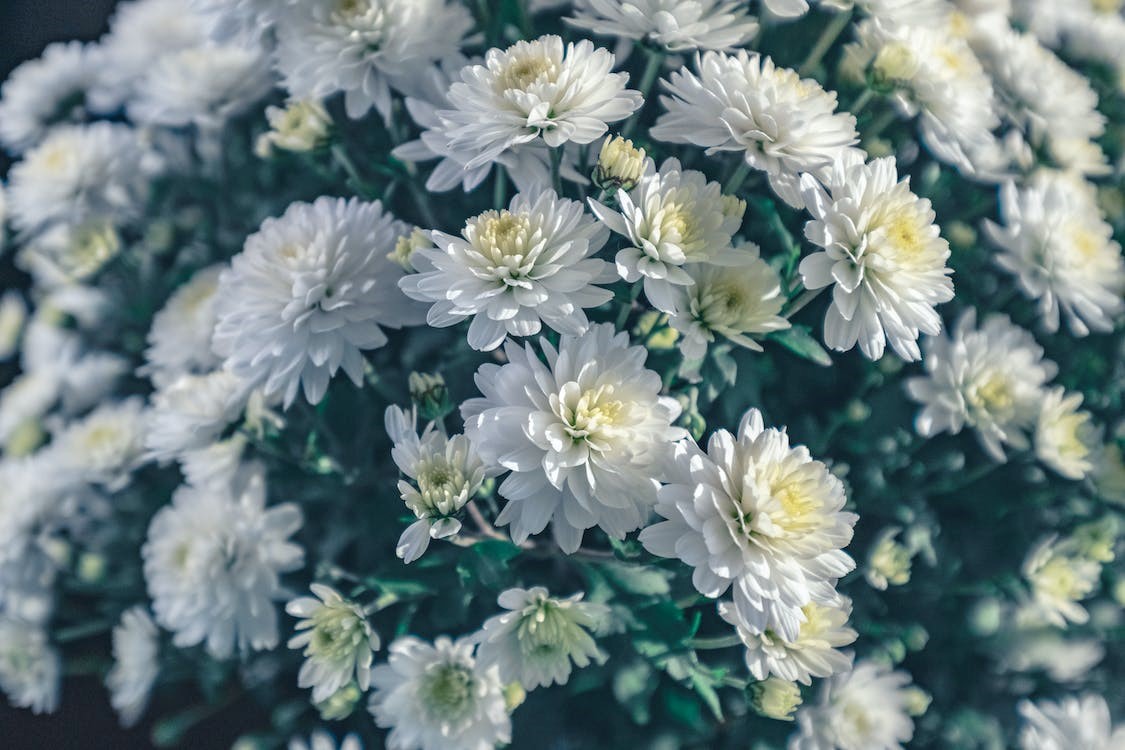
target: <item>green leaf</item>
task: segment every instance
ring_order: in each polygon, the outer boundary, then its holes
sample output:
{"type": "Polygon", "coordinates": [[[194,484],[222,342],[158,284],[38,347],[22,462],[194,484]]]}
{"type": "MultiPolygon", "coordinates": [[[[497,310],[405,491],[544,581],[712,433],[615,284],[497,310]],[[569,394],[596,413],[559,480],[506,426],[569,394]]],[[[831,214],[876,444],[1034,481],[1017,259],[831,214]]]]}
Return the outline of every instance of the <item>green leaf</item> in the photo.
{"type": "Polygon", "coordinates": [[[614,674],[612,686],[614,697],[629,713],[634,722],[641,725],[647,724],[651,719],[650,702],[658,682],[651,667],[643,661],[638,660],[621,668],[614,674]]]}
{"type": "Polygon", "coordinates": [[[724,719],[718,694],[715,690],[709,675],[699,671],[697,671],[691,675],[691,681],[694,689],[711,711],[714,716],[721,723],[724,719]]]}
{"type": "Polygon", "coordinates": [[[773,333],[769,337],[799,357],[809,360],[820,366],[827,367],[832,366],[832,360],[829,354],[811,334],[808,328],[804,326],[794,326],[791,328],[773,333]]]}
{"type": "Polygon", "coordinates": [[[670,592],[669,573],[657,568],[646,566],[616,562],[601,563],[600,567],[612,584],[624,591],[644,596],[661,596],[666,595],[670,592]]]}

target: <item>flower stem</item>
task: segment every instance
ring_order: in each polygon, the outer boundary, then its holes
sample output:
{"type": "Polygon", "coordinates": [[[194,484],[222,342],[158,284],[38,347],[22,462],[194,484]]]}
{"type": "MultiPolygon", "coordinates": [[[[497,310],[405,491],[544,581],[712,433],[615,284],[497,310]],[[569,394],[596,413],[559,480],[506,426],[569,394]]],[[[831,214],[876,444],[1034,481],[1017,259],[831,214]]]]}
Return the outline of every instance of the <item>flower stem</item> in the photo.
{"type": "Polygon", "coordinates": [[[723,649],[741,645],[742,641],[736,633],[731,635],[705,638],[695,638],[688,641],[688,645],[695,649],[706,650],[723,649]]]}
{"type": "Polygon", "coordinates": [[[638,298],[643,285],[643,280],[637,280],[632,286],[628,303],[624,305],[615,322],[615,326],[619,331],[623,328],[626,322],[634,304],[638,298]]]}
{"type": "Polygon", "coordinates": [[[892,108],[885,112],[875,119],[862,135],[865,139],[869,140],[878,136],[884,129],[898,118],[898,113],[892,108]]]}
{"type": "Polygon", "coordinates": [[[469,501],[465,507],[469,515],[478,529],[484,536],[492,539],[507,540],[506,536],[495,529],[484,516],[474,501],[469,501]]]}
{"type": "MultiPolygon", "coordinates": [[[[643,72],[638,89],[646,103],[651,89],[659,73],[665,58],[665,53],[661,51],[646,50],[647,58],[646,66],[643,72]]],[[[639,123],[639,116],[644,107],[642,102],[641,108],[631,117],[622,130],[622,136],[628,138],[639,123]]]]}
{"type": "Polygon", "coordinates": [[[498,164],[496,167],[495,181],[493,187],[493,207],[497,210],[503,209],[506,205],[507,185],[507,177],[503,166],[498,164]]]}
{"type": "Polygon", "coordinates": [[[724,192],[728,195],[737,195],[738,191],[744,184],[751,171],[750,165],[743,159],[727,182],[724,192]]]}
{"type": "Polygon", "coordinates": [[[824,291],[827,287],[822,287],[818,289],[804,291],[793,303],[790,309],[783,316],[787,319],[791,318],[811,302],[824,291]]]}
{"type": "Polygon", "coordinates": [[[850,106],[848,111],[855,116],[859,115],[875,95],[875,91],[871,88],[865,88],[850,106]]]}
{"type": "Polygon", "coordinates": [[[563,147],[559,146],[550,150],[550,163],[552,183],[555,192],[558,196],[562,197],[561,164],[563,153],[563,147]]]}
{"type": "Polygon", "coordinates": [[[840,13],[827,24],[815,44],[798,70],[800,76],[807,76],[816,67],[844,29],[848,26],[851,20],[851,11],[840,13]]]}

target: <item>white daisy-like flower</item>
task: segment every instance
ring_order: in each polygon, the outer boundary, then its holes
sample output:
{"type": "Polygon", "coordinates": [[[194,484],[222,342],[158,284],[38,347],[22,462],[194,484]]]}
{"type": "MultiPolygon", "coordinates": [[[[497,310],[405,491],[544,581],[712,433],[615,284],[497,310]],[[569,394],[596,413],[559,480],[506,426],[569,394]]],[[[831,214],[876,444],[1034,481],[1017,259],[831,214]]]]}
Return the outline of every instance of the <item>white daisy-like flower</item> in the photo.
{"type": "Polygon", "coordinates": [[[338,746],[331,734],[324,730],[317,729],[311,733],[307,742],[302,738],[294,737],[288,742],[287,750],[364,750],[358,735],[351,733],[345,736],[338,746]]]}
{"type": "Polygon", "coordinates": [[[175,290],[154,317],[147,338],[148,347],[145,352],[146,364],[140,372],[150,376],[157,387],[181,375],[210,372],[222,362],[212,351],[211,338],[215,323],[215,305],[220,276],[225,266],[218,264],[199,270],[185,283],[175,290]]]}
{"type": "Polygon", "coordinates": [[[0,689],[14,706],[28,709],[37,714],[54,712],[58,704],[61,669],[60,658],[55,648],[50,645],[46,631],[40,627],[14,619],[5,615],[0,615],[0,689]]]}
{"type": "Polygon", "coordinates": [[[859,634],[847,625],[851,612],[851,600],[842,596],[836,605],[826,605],[810,602],[801,609],[806,620],[801,623],[797,639],[790,642],[769,630],[757,634],[743,623],[734,606],[727,602],[719,602],[719,615],[733,626],[746,648],[745,660],[751,674],[758,680],[764,680],[772,675],[787,681],[810,685],[813,677],[822,678],[848,670],[852,663],[852,654],[837,650],[854,642],[859,634]]]}
{"type": "Polygon", "coordinates": [[[55,222],[79,223],[84,220],[94,218],[122,221],[136,215],[143,207],[148,183],[144,150],[135,131],[124,125],[103,122],[82,126],[59,126],[11,169],[8,196],[11,222],[19,233],[29,234],[55,222]]]}
{"type": "Polygon", "coordinates": [[[402,269],[388,258],[403,230],[380,204],[324,197],[311,204],[295,203],[279,218],[267,219],[222,274],[216,296],[216,322],[213,338],[213,350],[225,359],[225,367],[252,385],[261,385],[267,397],[281,396],[288,408],[301,386],[310,404],[322,400],[330,379],[341,367],[356,385],[362,384],[364,359],[361,351],[381,347],[388,340],[381,327],[395,328],[420,322],[419,309],[396,289],[402,269]]]}
{"type": "Polygon", "coordinates": [[[1097,561],[1076,553],[1066,541],[1060,543],[1057,534],[1048,534],[1029,551],[1020,571],[1031,587],[1032,602],[1038,613],[1049,623],[1060,628],[1066,628],[1068,623],[1085,624],[1089,619],[1089,613],[1079,602],[1088,597],[1096,590],[1100,579],[1102,565],[1097,561]]]}
{"type": "Polygon", "coordinates": [[[106,486],[111,491],[121,489],[129,482],[131,473],[142,461],[147,421],[144,402],[140,397],[131,397],[115,403],[105,403],[81,419],[66,425],[54,436],[49,449],[60,465],[74,472],[84,480],[106,486]]]}
{"type": "Polygon", "coordinates": [[[624,2],[609,0],[579,0],[575,4],[575,17],[566,19],[573,25],[601,35],[612,35],[633,40],[644,40],[673,52],[682,52],[696,49],[724,51],[747,44],[758,32],[758,21],[748,14],[745,4],[732,0],[628,0],[624,2]]]}
{"type": "Polygon", "coordinates": [[[699,367],[706,355],[708,345],[721,338],[759,352],[763,347],[752,337],[791,327],[789,322],[779,314],[785,302],[778,271],[760,258],[759,247],[749,242],[735,248],[740,257],[737,265],[689,264],[684,269],[693,282],[690,286],[678,286],[674,288],[673,310],[668,322],[679,334],[678,345],[684,358],[681,374],[685,377],[698,377],[699,367]]]}
{"type": "Polygon", "coordinates": [[[700,593],[715,599],[733,587],[734,609],[747,631],[760,634],[769,631],[790,643],[798,641],[802,624],[809,620],[803,608],[813,601],[828,605],[836,603],[835,581],[854,568],[855,562],[842,550],[851,541],[856,515],[842,510],[846,500],[842,483],[803,446],[791,447],[786,432],[764,427],[761,414],[753,408],[743,416],[736,436],[723,429],[713,432],[705,452],[689,440],[678,443],[666,468],[667,484],[658,491],[656,511],[664,519],[641,531],[640,540],[648,551],[661,557],[678,558],[694,569],[693,582],[700,593]]]}
{"type": "Polygon", "coordinates": [[[836,111],[836,94],[824,90],[816,80],[802,78],[793,70],[777,67],[770,58],[741,49],[734,56],[709,51],[697,60],[695,73],[685,68],[673,73],[664,84],[668,94],[660,97],[665,110],[651,131],[652,138],[669,142],[691,144],[706,148],[709,154],[724,151],[743,151],[747,164],[766,173],[775,192],[791,206],[801,207],[798,178],[803,172],[826,178],[832,166],[859,140],[853,115],[836,111]]]}
{"type": "Polygon", "coordinates": [[[273,602],[286,596],[279,579],[281,574],[298,569],[303,563],[303,549],[288,539],[303,525],[299,507],[288,503],[266,508],[265,474],[260,467],[246,466],[238,475],[202,485],[183,485],[175,492],[171,503],[156,513],[149,527],[148,537],[142,549],[145,576],[157,623],[174,633],[173,642],[180,649],[205,642],[207,653],[216,658],[229,658],[233,653],[274,648],[278,642],[277,614],[273,602]]]}
{"type": "Polygon", "coordinates": [[[231,373],[220,369],[205,375],[186,374],[161,386],[152,394],[144,438],[145,459],[166,462],[179,457],[186,452],[204,448],[216,441],[224,430],[242,414],[249,394],[242,381],[231,373]]]}
{"type": "Polygon", "coordinates": [[[892,91],[894,104],[904,117],[917,117],[922,142],[937,158],[968,174],[977,172],[972,156],[975,151],[988,147],[994,140],[991,131],[1000,124],[991,81],[966,40],[953,34],[947,25],[903,25],[866,20],[856,26],[857,42],[847,47],[845,53],[851,65],[868,71],[879,86],[892,91]]]}
{"type": "Polygon", "coordinates": [[[1059,701],[1043,701],[1035,702],[1025,699],[1019,702],[1018,711],[1023,721],[1019,737],[1021,750],[1119,750],[1125,746],[1125,726],[1114,727],[1108,706],[1104,698],[1094,694],[1087,694],[1080,697],[1068,696],[1059,701]]]}
{"type": "Polygon", "coordinates": [[[824,685],[818,703],[806,705],[799,709],[796,716],[799,731],[789,738],[788,750],[902,750],[904,744],[912,739],[915,727],[910,714],[914,695],[909,674],[872,661],[860,661],[851,671],[834,676],[824,685]]]}
{"type": "Polygon", "coordinates": [[[343,93],[348,116],[357,120],[374,107],[385,120],[391,117],[392,89],[413,96],[425,90],[432,65],[443,60],[459,58],[461,45],[474,26],[471,14],[461,3],[444,0],[307,0],[282,13],[278,27],[277,65],[289,94],[297,99],[324,99],[336,93],[343,93]]]}
{"type": "Polygon", "coordinates": [[[315,704],[324,701],[354,679],[359,688],[365,691],[370,687],[373,652],[380,647],[380,639],[368,623],[365,612],[358,604],[343,598],[334,588],[313,582],[310,589],[316,598],[306,596],[291,600],[286,606],[287,613],[300,619],[295,628],[298,632],[287,642],[290,649],[303,649],[304,661],[298,675],[298,686],[302,688],[313,687],[312,699],[315,704]]]}
{"type": "Polygon", "coordinates": [[[1125,308],[1125,264],[1121,247],[1113,238],[1113,229],[1103,218],[1097,204],[1093,186],[1071,175],[1044,170],[1036,173],[1032,179],[1021,187],[1009,181],[1002,187],[1000,204],[1002,225],[986,220],[984,224],[985,233],[1002,250],[995,258],[999,266],[1017,276],[1021,290],[1030,298],[1038,300],[1041,319],[1047,332],[1057,332],[1062,317],[1075,335],[1083,336],[1092,331],[1109,332],[1125,308]]]}
{"type": "Polygon", "coordinates": [[[1045,464],[1067,479],[1078,480],[1094,471],[1094,459],[1101,446],[1101,432],[1093,422],[1089,412],[1078,410],[1084,398],[1081,393],[1067,394],[1063,387],[1048,389],[1042,398],[1034,439],[1036,456],[1045,464]]]}
{"type": "Polygon", "coordinates": [[[378,727],[391,730],[387,738],[387,750],[493,750],[498,743],[508,743],[511,739],[511,721],[506,709],[502,684],[495,667],[483,668],[477,664],[473,654],[474,644],[467,639],[453,641],[446,637],[438,637],[433,645],[411,636],[403,636],[390,645],[388,663],[379,665],[372,671],[374,689],[369,706],[378,727]]]}
{"type": "Polygon", "coordinates": [[[0,89],[0,144],[12,154],[19,155],[39,144],[53,128],[59,125],[86,121],[86,97],[98,74],[101,63],[97,48],[78,42],[49,44],[40,57],[23,63],[10,73],[0,89]]]}
{"type": "Polygon", "coordinates": [[[215,130],[262,99],[273,87],[274,79],[267,59],[261,50],[237,45],[208,45],[186,49],[160,56],[138,83],[136,93],[128,106],[129,115],[138,123],[171,127],[195,126],[207,130],[215,130]]]}
{"type": "Polygon", "coordinates": [[[608,239],[608,229],[585,212],[580,202],[560,198],[549,189],[535,196],[516,194],[507,210],[490,210],[468,221],[459,237],[436,231],[431,234],[436,249],[418,248],[410,258],[417,273],[402,278],[398,284],[409,298],[432,303],[426,319],[430,326],[445,327],[473,318],[468,330],[468,344],[476,350],[494,350],[509,336],[530,336],[540,333],[543,324],[561,333],[580,335],[590,326],[584,310],[612,300],[612,292],[595,285],[615,279],[611,265],[594,257],[608,239]]]}
{"type": "Polygon", "coordinates": [[[629,345],[628,334],[617,332],[611,324],[598,324],[581,336],[562,335],[557,349],[543,339],[540,344],[547,363],[540,360],[529,343],[522,348],[509,341],[505,347],[507,365],[482,364],[474,379],[484,397],[467,400],[460,406],[467,436],[485,463],[511,472],[498,489],[508,502],[497,518],[498,525],[511,525],[511,537],[519,544],[551,523],[555,539],[567,554],[579,548],[585,529],[597,526],[617,540],[642,525],[650,513],[659,476],[672,442],[686,435],[683,429],[671,426],[682,410],[677,400],[660,396],[661,376],[643,366],[648,352],[642,347],[629,345]]]}
{"type": "Polygon", "coordinates": [[[991,315],[977,328],[975,309],[963,314],[952,333],[928,338],[925,343],[923,362],[927,376],[907,379],[906,386],[909,396],[923,406],[915,421],[916,431],[925,438],[944,432],[958,434],[965,425],[973,429],[982,445],[993,459],[1001,462],[1005,460],[1004,444],[1023,451],[1029,447],[1027,432],[1036,421],[1045,384],[1055,376],[1058,367],[1051,361],[1043,359],[1043,351],[1030,333],[1016,326],[1004,315],[991,315]]]}
{"type": "Polygon", "coordinates": [[[922,358],[917,341],[920,333],[935,335],[941,331],[941,319],[933,307],[953,299],[952,270],[945,266],[950,254],[949,243],[941,237],[930,201],[918,197],[909,189],[909,177],[899,180],[894,156],[868,162],[836,163],[827,191],[812,177],[802,179],[802,191],[812,219],[805,227],[805,237],[824,250],[805,257],[799,267],[803,283],[807,289],[833,288],[833,300],[824,319],[824,340],[834,350],[847,351],[858,345],[865,356],[875,361],[883,355],[887,341],[901,358],[912,361],[922,358]]]}
{"type": "Polygon", "coordinates": [[[460,72],[460,80],[453,83],[447,94],[450,108],[436,111],[447,152],[459,155],[465,169],[474,170],[497,159],[515,146],[541,141],[553,149],[568,143],[590,144],[606,133],[609,123],[625,119],[644,103],[639,92],[627,89],[628,74],[612,72],[615,56],[585,40],[565,45],[560,37],[550,35],[529,41],[522,40],[505,50],[490,49],[483,65],[468,65],[460,72]]]}
{"type": "Polygon", "coordinates": [[[112,641],[114,664],[107,676],[106,683],[111,695],[111,702],[118,715],[123,726],[130,727],[137,722],[147,707],[151,690],[160,671],[158,630],[145,607],[139,605],[126,610],[113,630],[112,641]]]}
{"type": "Polygon", "coordinates": [[[447,437],[430,422],[419,436],[416,430],[417,414],[413,409],[408,413],[393,404],[385,412],[386,431],[394,444],[391,454],[394,461],[407,480],[399,480],[398,487],[402,499],[418,520],[403,532],[396,547],[396,554],[409,564],[425,553],[431,539],[444,539],[461,531],[461,522],[455,516],[478,493],[485,478],[496,472],[485,467],[469,440],[463,435],[447,437]]]}
{"type": "Polygon", "coordinates": [[[589,631],[595,630],[610,611],[603,605],[583,602],[581,593],[564,598],[552,598],[545,587],[533,587],[529,589],[512,588],[500,593],[497,604],[509,611],[486,620],[475,638],[479,643],[477,657],[480,667],[496,666],[503,683],[518,682],[526,690],[567,683],[573,666],[583,669],[593,661],[601,663],[608,657],[599,650],[589,631]]]}
{"type": "Polygon", "coordinates": [[[634,190],[616,193],[620,213],[592,199],[590,204],[596,215],[613,231],[624,236],[633,244],[619,251],[615,258],[618,274],[631,284],[643,279],[646,297],[654,307],[668,313],[674,312],[675,287],[692,285],[693,280],[683,266],[690,263],[710,263],[720,265],[736,265],[744,259],[743,254],[732,247],[732,238],[741,226],[746,204],[735,197],[723,196],[719,182],[709,182],[702,172],[681,169],[680,161],[672,158],[665,161],[658,172],[650,161],[646,167],[646,174],[634,190]]]}

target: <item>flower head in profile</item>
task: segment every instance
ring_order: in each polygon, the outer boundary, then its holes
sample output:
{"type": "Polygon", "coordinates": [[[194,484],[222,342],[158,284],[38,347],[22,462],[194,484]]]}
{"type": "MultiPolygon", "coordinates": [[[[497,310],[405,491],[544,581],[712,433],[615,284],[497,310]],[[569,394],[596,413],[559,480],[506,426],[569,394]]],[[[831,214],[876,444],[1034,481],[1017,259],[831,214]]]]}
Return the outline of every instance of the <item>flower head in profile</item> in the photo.
{"type": "Polygon", "coordinates": [[[873,360],[881,358],[887,342],[906,361],[922,358],[917,342],[920,333],[935,335],[941,331],[941,320],[933,307],[953,299],[952,271],[945,266],[951,253],[947,242],[940,236],[931,203],[910,191],[908,179],[899,180],[893,156],[864,163],[858,160],[835,165],[827,193],[811,176],[801,180],[805,202],[813,218],[805,227],[805,237],[823,250],[805,257],[799,268],[804,285],[810,290],[832,286],[833,298],[824,322],[824,341],[834,349],[845,352],[858,344],[864,355],[873,360]]]}
{"type": "Polygon", "coordinates": [[[185,374],[210,372],[222,362],[212,351],[211,338],[215,323],[216,294],[223,266],[216,264],[195,272],[190,279],[175,290],[154,317],[147,338],[148,347],[145,352],[146,364],[140,372],[148,375],[158,387],[185,374]]]}
{"type": "Polygon", "coordinates": [[[388,663],[376,666],[372,675],[373,690],[369,706],[378,727],[391,730],[386,740],[389,750],[493,750],[497,743],[508,743],[511,738],[511,721],[506,709],[502,684],[495,667],[485,668],[478,664],[474,656],[474,644],[465,638],[455,641],[440,636],[432,645],[412,636],[404,636],[391,643],[388,663]]]}
{"type": "Polygon", "coordinates": [[[507,365],[482,364],[475,381],[483,396],[462,403],[466,434],[485,463],[511,472],[499,487],[499,494],[509,501],[497,518],[498,525],[511,525],[512,538],[519,544],[551,523],[556,542],[569,554],[578,549],[585,529],[597,526],[618,540],[644,523],[651,509],[658,476],[672,443],[687,433],[672,425],[682,409],[676,400],[661,396],[661,376],[643,366],[648,352],[642,347],[629,345],[628,335],[617,332],[611,324],[598,324],[580,336],[563,335],[557,348],[541,340],[544,363],[528,343],[522,349],[510,341],[505,347],[507,365]]]}
{"type": "Polygon", "coordinates": [[[1094,470],[1094,460],[1101,445],[1101,432],[1093,422],[1090,412],[1078,411],[1084,397],[1079,393],[1067,394],[1063,387],[1048,389],[1043,396],[1034,436],[1034,444],[1036,455],[1041,461],[1062,476],[1074,480],[1081,479],[1094,470]]]}
{"type": "Polygon", "coordinates": [[[911,573],[913,550],[896,539],[903,529],[896,526],[891,526],[880,531],[871,545],[864,573],[865,578],[869,585],[878,590],[886,590],[890,585],[899,586],[909,582],[911,573]]]}
{"type": "Polygon", "coordinates": [[[388,341],[382,327],[396,328],[421,321],[418,308],[398,291],[397,282],[403,270],[387,258],[401,232],[399,224],[379,204],[323,197],[312,203],[293,203],[280,218],[267,219],[222,274],[218,288],[213,348],[225,361],[225,367],[251,384],[262,387],[267,397],[280,396],[288,408],[301,388],[310,404],[322,400],[330,379],[340,368],[359,386],[363,376],[363,350],[378,348],[388,341]]]}
{"type": "Polygon", "coordinates": [[[503,683],[517,682],[527,690],[558,684],[567,684],[573,665],[581,669],[593,661],[602,662],[607,658],[599,649],[589,631],[598,629],[600,622],[608,613],[608,608],[602,605],[583,602],[581,593],[563,599],[552,597],[543,586],[529,589],[513,588],[502,592],[498,599],[499,605],[509,611],[487,619],[476,637],[479,642],[477,657],[482,666],[496,665],[503,683]]]}
{"type": "Polygon", "coordinates": [[[49,44],[40,57],[24,62],[9,74],[0,89],[0,144],[13,155],[19,155],[39,144],[53,128],[59,125],[86,121],[87,114],[85,108],[87,95],[95,83],[100,65],[97,47],[77,42],[49,44]]]}
{"type": "Polygon", "coordinates": [[[118,713],[123,726],[130,727],[137,722],[147,706],[152,687],[159,673],[159,633],[146,608],[138,605],[125,611],[113,631],[113,646],[114,664],[105,681],[111,693],[111,703],[118,713]]]}
{"type": "Polygon", "coordinates": [[[291,600],[286,606],[286,612],[299,619],[295,627],[297,632],[288,642],[289,649],[303,649],[304,661],[298,674],[298,686],[302,688],[313,687],[312,702],[318,703],[326,700],[354,679],[360,690],[367,690],[370,685],[373,652],[380,647],[380,639],[369,624],[362,608],[355,603],[342,597],[336,590],[323,584],[313,583],[310,588],[315,597],[306,596],[291,600]]]}
{"type": "Polygon", "coordinates": [[[843,510],[846,499],[842,483],[803,446],[792,447],[785,432],[764,426],[761,414],[753,408],[743,416],[736,436],[725,430],[714,431],[704,452],[692,442],[680,441],[666,469],[667,484],[658,491],[656,511],[664,519],[643,530],[639,538],[649,552],[663,557],[677,558],[694,568],[693,582],[700,593],[715,599],[733,587],[733,611],[746,631],[796,643],[811,614],[804,609],[812,602],[829,605],[836,603],[835,581],[854,568],[854,562],[842,549],[850,543],[857,516],[843,510]]]}
{"type": "Polygon", "coordinates": [[[558,198],[550,189],[535,196],[516,194],[507,210],[490,210],[468,220],[459,238],[436,231],[431,234],[437,248],[417,248],[410,257],[417,273],[401,278],[399,285],[408,297],[433,304],[426,318],[430,326],[450,326],[472,317],[467,340],[475,350],[497,349],[507,336],[537,335],[545,324],[558,332],[579,335],[590,326],[583,309],[600,305],[612,299],[612,292],[595,285],[614,280],[612,266],[594,256],[609,238],[607,228],[584,212],[581,202],[558,198]]]}
{"type": "Polygon", "coordinates": [[[1025,699],[1018,704],[1018,711],[1023,721],[1019,737],[1021,750],[1069,750],[1076,747],[1085,750],[1115,750],[1125,745],[1125,726],[1114,727],[1107,703],[1103,697],[1093,694],[1087,694],[1079,697],[1069,696],[1057,701],[1041,701],[1035,702],[1025,699]]]}
{"type": "Polygon", "coordinates": [[[758,26],[756,19],[749,15],[745,4],[732,0],[705,0],[685,2],[681,0],[628,0],[624,2],[609,0],[579,0],[575,4],[575,17],[567,19],[574,26],[603,35],[612,35],[628,39],[643,40],[672,52],[683,52],[695,49],[710,50],[727,50],[745,45],[757,34],[758,26]]]}
{"type": "Polygon", "coordinates": [[[7,614],[0,614],[0,688],[13,706],[30,709],[35,714],[53,713],[58,705],[61,670],[61,661],[57,650],[50,644],[47,632],[40,626],[13,618],[7,614]]]}
{"type": "Polygon", "coordinates": [[[1030,550],[1022,566],[1022,573],[1031,588],[1033,606],[1046,621],[1060,628],[1065,628],[1068,622],[1083,624],[1089,620],[1089,614],[1079,602],[1091,595],[1098,586],[1102,567],[1100,562],[1081,553],[1070,538],[1059,542],[1057,533],[1045,537],[1030,550]]]}

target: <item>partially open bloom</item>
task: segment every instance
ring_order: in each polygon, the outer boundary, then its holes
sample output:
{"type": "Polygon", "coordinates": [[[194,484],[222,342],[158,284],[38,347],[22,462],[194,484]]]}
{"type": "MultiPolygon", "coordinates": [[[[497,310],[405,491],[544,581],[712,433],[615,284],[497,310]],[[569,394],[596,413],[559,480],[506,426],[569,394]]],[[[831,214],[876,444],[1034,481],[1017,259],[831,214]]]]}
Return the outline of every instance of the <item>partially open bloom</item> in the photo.
{"type": "Polygon", "coordinates": [[[505,347],[507,365],[482,364],[475,380],[484,397],[467,400],[461,408],[466,434],[485,463],[511,471],[498,490],[509,501],[497,518],[498,525],[511,524],[512,538],[519,544],[551,523],[556,541],[568,554],[578,549],[585,529],[597,526],[618,540],[644,523],[652,506],[657,479],[672,443],[687,433],[671,425],[682,409],[674,399],[660,396],[661,376],[643,366],[648,352],[642,347],[630,346],[627,334],[616,332],[611,324],[598,324],[581,336],[562,336],[557,349],[544,340],[540,343],[547,363],[542,362],[528,343],[522,349],[510,341],[505,347]]]}
{"type": "Polygon", "coordinates": [[[912,558],[912,550],[896,539],[902,530],[900,527],[891,526],[884,529],[877,535],[871,546],[864,575],[869,585],[878,590],[885,590],[891,585],[903,585],[910,581],[912,558]]]}
{"type": "Polygon", "coordinates": [[[152,687],[159,673],[159,633],[145,607],[137,605],[127,610],[122,614],[119,624],[113,629],[113,643],[114,665],[107,676],[106,683],[111,693],[111,703],[118,713],[123,726],[129,727],[137,722],[147,706],[152,687]]]}
{"type": "Polygon", "coordinates": [[[629,0],[625,3],[611,0],[579,0],[576,4],[575,17],[568,19],[575,26],[600,34],[647,41],[673,52],[689,51],[693,49],[716,50],[727,50],[744,45],[756,35],[758,28],[757,20],[749,15],[744,4],[731,0],[702,0],[685,2],[681,0],[629,0]]]}
{"type": "Polygon", "coordinates": [[[514,588],[502,592],[498,599],[499,606],[511,611],[487,619],[476,637],[479,643],[477,658],[481,667],[496,665],[503,683],[518,682],[527,690],[568,682],[573,665],[581,669],[594,661],[603,662],[606,658],[588,631],[597,629],[601,619],[609,613],[604,605],[583,602],[581,593],[563,599],[552,597],[544,587],[534,587],[530,589],[514,588]]]}
{"type": "Polygon", "coordinates": [[[1125,726],[1114,727],[1107,703],[1100,695],[1088,694],[1079,697],[1066,697],[1059,701],[1043,701],[1035,702],[1025,699],[1019,703],[1018,710],[1023,722],[1019,738],[1021,750],[1068,750],[1079,748],[1083,750],[1117,750],[1125,745],[1125,726]]]}
{"type": "Polygon", "coordinates": [[[418,273],[401,278],[399,285],[409,298],[432,303],[426,321],[433,327],[450,326],[471,317],[467,340],[475,350],[497,349],[507,336],[528,336],[540,333],[543,322],[558,332],[579,335],[590,326],[583,310],[610,301],[613,293],[594,285],[614,279],[612,266],[594,256],[606,242],[608,230],[584,212],[580,202],[560,198],[550,189],[535,196],[515,195],[508,210],[490,210],[468,221],[459,238],[437,231],[431,233],[436,249],[417,248],[410,259],[418,273]]]}
{"type": "Polygon", "coordinates": [[[497,743],[508,743],[511,738],[511,721],[505,706],[502,685],[495,667],[485,668],[477,664],[473,654],[474,644],[466,639],[454,641],[441,636],[431,645],[413,636],[403,636],[390,645],[388,663],[377,666],[372,673],[373,691],[370,702],[370,709],[378,726],[390,730],[387,740],[388,750],[493,750],[497,743]]]}
{"type": "Polygon", "coordinates": [[[1060,628],[1065,628],[1068,622],[1082,624],[1088,621],[1090,615],[1079,602],[1092,594],[1098,585],[1102,566],[1097,560],[1091,559],[1074,550],[1068,539],[1059,544],[1057,533],[1045,537],[1029,551],[1022,568],[1022,574],[1031,586],[1034,606],[1046,621],[1060,628]]]}
{"type": "Polygon", "coordinates": [[[793,713],[803,703],[800,689],[795,683],[786,681],[775,677],[770,677],[751,685],[751,705],[756,712],[765,717],[785,721],[794,721],[793,713]]]}
{"type": "Polygon", "coordinates": [[[830,605],[836,602],[835,581],[854,568],[854,562],[842,549],[850,542],[857,515],[842,510],[846,500],[842,483],[803,446],[791,447],[786,432],[765,428],[760,412],[753,408],[743,416],[736,436],[725,430],[714,431],[705,452],[689,441],[679,442],[666,470],[668,483],[658,491],[656,510],[663,520],[643,530],[639,539],[652,554],[682,560],[694,569],[693,582],[700,593],[715,599],[733,587],[733,610],[748,632],[758,634],[771,631],[787,642],[796,642],[809,617],[804,608],[811,602],[830,605]]]}
{"type": "Polygon", "coordinates": [[[813,220],[806,225],[805,236],[824,251],[807,256],[799,265],[803,283],[809,290],[833,286],[833,301],[824,319],[824,341],[835,350],[846,351],[858,344],[864,355],[873,360],[882,357],[887,341],[904,360],[916,360],[922,358],[917,342],[920,333],[935,335],[941,331],[941,320],[933,306],[953,299],[952,271],[945,266],[950,254],[948,242],[940,236],[930,201],[916,196],[909,188],[909,179],[899,180],[893,156],[865,163],[835,164],[827,193],[814,178],[804,177],[801,188],[813,220]]]}
{"type": "Polygon", "coordinates": [[[647,163],[645,149],[634,146],[633,142],[618,136],[605,138],[600,150],[598,160],[593,173],[593,181],[599,188],[608,192],[619,190],[631,191],[637,185],[644,174],[647,163]]]}
{"type": "Polygon", "coordinates": [[[287,613],[300,619],[295,627],[297,633],[287,642],[290,649],[303,649],[304,661],[298,675],[298,687],[313,687],[312,700],[318,703],[326,700],[353,679],[361,690],[367,690],[370,685],[373,652],[379,648],[380,640],[367,621],[365,613],[359,605],[342,597],[337,591],[328,586],[313,582],[310,589],[316,598],[307,596],[291,600],[286,606],[287,613]]]}
{"type": "Polygon", "coordinates": [[[265,158],[275,149],[296,152],[308,152],[326,143],[331,125],[331,118],[322,103],[315,99],[291,101],[283,108],[270,106],[265,111],[271,130],[260,137],[255,147],[256,154],[265,158]]]}
{"type": "Polygon", "coordinates": [[[1035,451],[1038,459],[1067,479],[1080,480],[1094,469],[1093,459],[1101,444],[1100,432],[1092,421],[1091,413],[1077,410],[1084,399],[1080,393],[1067,394],[1062,387],[1050,389],[1044,394],[1034,436],[1035,451]]]}

